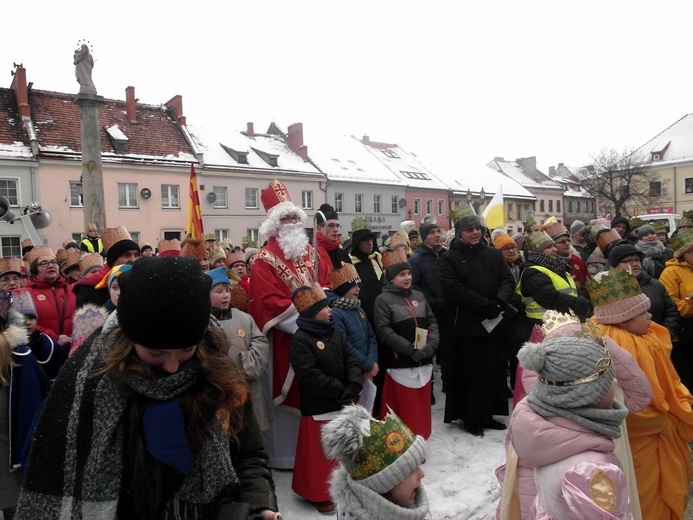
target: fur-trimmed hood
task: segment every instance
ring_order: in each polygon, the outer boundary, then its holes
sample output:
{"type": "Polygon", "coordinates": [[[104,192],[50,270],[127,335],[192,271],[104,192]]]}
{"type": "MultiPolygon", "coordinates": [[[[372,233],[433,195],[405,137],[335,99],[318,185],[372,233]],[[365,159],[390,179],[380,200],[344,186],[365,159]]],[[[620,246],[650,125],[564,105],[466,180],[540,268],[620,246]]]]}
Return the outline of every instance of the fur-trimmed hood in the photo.
{"type": "Polygon", "coordinates": [[[7,317],[5,319],[2,332],[12,349],[14,349],[20,346],[27,345],[29,341],[28,334],[25,323],[25,319],[23,315],[16,311],[10,310],[7,317]]]}

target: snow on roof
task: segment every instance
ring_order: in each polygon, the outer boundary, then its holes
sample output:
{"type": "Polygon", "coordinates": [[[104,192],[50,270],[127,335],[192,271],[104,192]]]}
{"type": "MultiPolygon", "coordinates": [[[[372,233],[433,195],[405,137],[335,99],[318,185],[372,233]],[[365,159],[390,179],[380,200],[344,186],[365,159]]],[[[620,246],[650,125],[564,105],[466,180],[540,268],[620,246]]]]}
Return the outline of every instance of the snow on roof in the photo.
{"type": "Polygon", "coordinates": [[[552,189],[561,189],[561,186],[547,176],[538,171],[534,174],[525,173],[523,169],[517,161],[509,161],[497,158],[490,162],[488,166],[502,173],[506,176],[516,181],[523,186],[527,188],[552,189]]]}
{"type": "Polygon", "coordinates": [[[194,125],[187,125],[187,130],[203,154],[203,161],[206,167],[231,168],[245,170],[275,170],[279,172],[286,171],[295,173],[321,175],[318,169],[295,153],[281,137],[269,134],[255,133],[253,137],[248,137],[245,133],[238,130],[213,128],[194,125]],[[276,157],[277,165],[272,167],[267,161],[268,157],[276,157]],[[233,155],[246,157],[247,163],[239,162],[233,155]]]}
{"type": "Polygon", "coordinates": [[[327,175],[328,179],[335,181],[394,185],[402,185],[402,181],[384,165],[369,153],[359,140],[352,136],[327,134],[323,132],[307,132],[304,128],[304,142],[308,147],[309,156],[318,167],[327,175]]]}
{"type": "Polygon", "coordinates": [[[10,144],[4,143],[0,143],[0,157],[8,159],[34,159],[30,147],[21,142],[15,142],[10,144]]]}
{"type": "Polygon", "coordinates": [[[679,162],[685,160],[693,160],[693,114],[687,114],[637,149],[634,153],[640,153],[645,161],[660,164],[674,162],[679,162]],[[651,153],[656,152],[660,153],[664,150],[663,157],[658,161],[652,161],[651,153]]]}

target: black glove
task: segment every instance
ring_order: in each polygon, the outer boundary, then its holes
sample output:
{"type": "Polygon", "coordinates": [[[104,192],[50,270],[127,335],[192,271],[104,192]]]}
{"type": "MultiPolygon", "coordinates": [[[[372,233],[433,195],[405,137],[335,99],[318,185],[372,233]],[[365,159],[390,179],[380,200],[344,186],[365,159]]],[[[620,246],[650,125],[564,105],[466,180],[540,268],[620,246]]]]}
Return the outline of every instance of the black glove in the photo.
{"type": "Polygon", "coordinates": [[[427,357],[425,354],[424,349],[419,349],[413,348],[413,352],[410,353],[410,357],[416,362],[420,361],[421,360],[426,357],[427,357]]]}
{"type": "Polygon", "coordinates": [[[428,358],[432,357],[435,353],[435,348],[431,345],[427,345],[423,347],[422,351],[424,354],[423,358],[428,358]]]}
{"type": "Polygon", "coordinates": [[[353,401],[359,394],[358,390],[357,392],[353,387],[347,387],[342,393],[342,394],[338,400],[338,402],[345,403],[347,403],[353,401]]]}
{"type": "Polygon", "coordinates": [[[483,314],[486,319],[493,319],[499,316],[504,309],[503,303],[498,300],[491,300],[483,309],[483,314]]]}

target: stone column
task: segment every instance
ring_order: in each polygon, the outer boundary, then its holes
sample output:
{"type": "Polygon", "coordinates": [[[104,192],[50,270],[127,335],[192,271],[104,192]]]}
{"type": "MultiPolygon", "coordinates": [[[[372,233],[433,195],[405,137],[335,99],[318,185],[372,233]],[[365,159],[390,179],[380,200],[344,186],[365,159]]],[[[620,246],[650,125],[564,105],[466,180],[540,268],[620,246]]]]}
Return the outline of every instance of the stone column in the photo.
{"type": "Polygon", "coordinates": [[[95,94],[87,93],[79,93],[74,102],[80,107],[82,158],[82,184],[85,228],[88,223],[94,223],[101,234],[106,229],[105,200],[104,196],[100,133],[99,122],[99,107],[103,102],[103,97],[95,94]]]}

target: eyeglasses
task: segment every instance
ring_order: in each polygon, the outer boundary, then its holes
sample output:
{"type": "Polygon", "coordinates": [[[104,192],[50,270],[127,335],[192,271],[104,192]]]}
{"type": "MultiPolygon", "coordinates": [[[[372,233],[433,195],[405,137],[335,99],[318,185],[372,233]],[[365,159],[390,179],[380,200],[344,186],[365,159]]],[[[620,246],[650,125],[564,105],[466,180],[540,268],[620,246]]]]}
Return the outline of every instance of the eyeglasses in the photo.
{"type": "Polygon", "coordinates": [[[49,261],[43,261],[38,263],[37,265],[40,267],[46,267],[50,265],[58,265],[58,261],[56,260],[53,260],[49,261]]]}
{"type": "Polygon", "coordinates": [[[510,253],[518,251],[518,247],[509,246],[509,247],[502,248],[501,251],[504,253],[510,253]]]}
{"type": "Polygon", "coordinates": [[[480,226],[471,226],[473,227],[464,228],[461,230],[467,233],[471,233],[475,231],[482,231],[483,228],[480,226]]]}
{"type": "Polygon", "coordinates": [[[640,258],[635,257],[637,258],[630,258],[623,259],[618,262],[622,264],[637,265],[641,263],[641,262],[640,258]]]}
{"type": "Polygon", "coordinates": [[[285,216],[280,218],[280,222],[282,223],[295,222],[299,222],[300,219],[298,215],[287,215],[285,216]]]}
{"type": "Polygon", "coordinates": [[[562,239],[554,241],[554,244],[557,245],[564,245],[570,242],[570,240],[566,238],[564,239],[562,239]]]}

